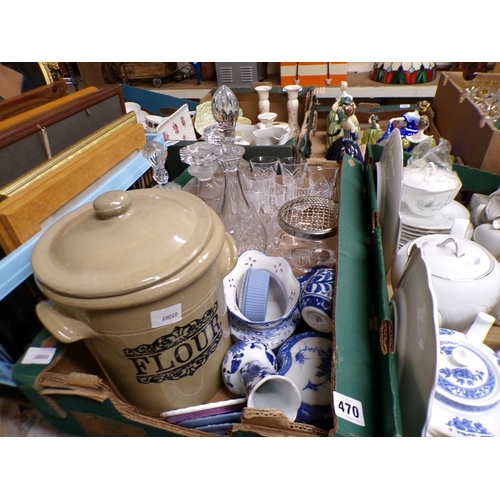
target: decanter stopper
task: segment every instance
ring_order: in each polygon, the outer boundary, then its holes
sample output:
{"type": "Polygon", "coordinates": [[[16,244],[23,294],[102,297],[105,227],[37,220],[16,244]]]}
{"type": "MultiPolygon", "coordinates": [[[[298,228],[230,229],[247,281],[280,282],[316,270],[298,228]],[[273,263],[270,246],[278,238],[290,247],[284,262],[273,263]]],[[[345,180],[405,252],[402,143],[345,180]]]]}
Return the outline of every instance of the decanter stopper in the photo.
{"type": "Polygon", "coordinates": [[[169,176],[168,172],[165,167],[165,164],[167,156],[167,150],[162,144],[154,140],[150,140],[145,145],[142,150],[143,155],[153,169],[153,179],[158,183],[158,187],[164,188],[167,187],[169,176]]]}
{"type": "Polygon", "coordinates": [[[239,114],[239,104],[235,94],[230,88],[222,84],[215,92],[212,99],[211,104],[212,115],[218,126],[224,144],[234,142],[235,136],[235,131],[239,114]]]}

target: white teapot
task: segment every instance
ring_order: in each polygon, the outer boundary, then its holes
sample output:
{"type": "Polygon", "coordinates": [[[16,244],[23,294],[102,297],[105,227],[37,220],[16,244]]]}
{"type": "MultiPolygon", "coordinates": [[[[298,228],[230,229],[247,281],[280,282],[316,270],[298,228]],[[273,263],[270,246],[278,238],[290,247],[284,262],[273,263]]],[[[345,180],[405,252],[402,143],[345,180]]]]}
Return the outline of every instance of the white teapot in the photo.
{"type": "Polygon", "coordinates": [[[500,265],[495,258],[487,249],[475,242],[465,238],[439,234],[432,234],[420,237],[407,243],[397,252],[391,271],[392,287],[396,289],[412,248],[414,244],[421,248],[431,273],[432,283],[436,296],[440,327],[464,332],[474,321],[478,313],[482,312],[489,313],[500,300],[500,265]]]}

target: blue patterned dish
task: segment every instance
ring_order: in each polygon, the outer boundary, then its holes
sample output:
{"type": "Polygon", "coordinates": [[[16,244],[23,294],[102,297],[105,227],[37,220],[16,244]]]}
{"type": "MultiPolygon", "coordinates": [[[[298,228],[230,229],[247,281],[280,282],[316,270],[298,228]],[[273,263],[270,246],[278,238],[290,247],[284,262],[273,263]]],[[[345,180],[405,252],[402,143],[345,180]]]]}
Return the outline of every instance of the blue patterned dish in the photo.
{"type": "Polygon", "coordinates": [[[241,411],[223,414],[204,417],[194,418],[177,423],[180,426],[188,428],[199,428],[203,426],[213,425],[218,424],[224,424],[240,422],[242,413],[241,411]]]}
{"type": "Polygon", "coordinates": [[[194,428],[196,430],[213,434],[215,434],[223,436],[227,435],[228,431],[232,429],[234,423],[221,423],[223,424],[218,424],[202,426],[194,428]]]}
{"type": "Polygon", "coordinates": [[[277,356],[279,367],[278,374],[283,375],[293,381],[300,391],[302,402],[297,415],[296,421],[328,429],[333,426],[332,407],[332,395],[331,380],[332,366],[333,344],[331,336],[317,332],[305,332],[291,337],[279,348],[277,356]]]}

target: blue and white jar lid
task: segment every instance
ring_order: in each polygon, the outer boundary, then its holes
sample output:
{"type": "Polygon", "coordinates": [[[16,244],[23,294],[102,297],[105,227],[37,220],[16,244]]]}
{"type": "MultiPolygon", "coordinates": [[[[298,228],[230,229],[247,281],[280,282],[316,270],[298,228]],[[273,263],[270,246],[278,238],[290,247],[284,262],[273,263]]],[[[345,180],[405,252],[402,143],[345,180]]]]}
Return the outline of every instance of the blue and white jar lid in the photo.
{"type": "Polygon", "coordinates": [[[439,370],[435,398],[445,404],[459,410],[474,411],[484,411],[496,405],[500,400],[500,368],[492,350],[481,343],[468,341],[463,333],[441,328],[440,335],[439,370]]]}

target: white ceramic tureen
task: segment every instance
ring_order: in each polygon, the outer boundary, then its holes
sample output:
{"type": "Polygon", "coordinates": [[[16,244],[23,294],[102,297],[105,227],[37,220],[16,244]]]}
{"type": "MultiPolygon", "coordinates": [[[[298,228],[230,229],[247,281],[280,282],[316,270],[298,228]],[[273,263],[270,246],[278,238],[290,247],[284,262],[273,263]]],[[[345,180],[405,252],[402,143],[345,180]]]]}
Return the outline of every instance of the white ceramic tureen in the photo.
{"type": "Polygon", "coordinates": [[[480,312],[489,313],[500,299],[500,265],[489,251],[473,241],[463,238],[439,234],[432,234],[420,237],[404,245],[397,253],[392,267],[391,276],[392,286],[396,289],[412,248],[416,245],[421,248],[431,273],[431,280],[436,296],[440,327],[448,328],[459,331],[466,331],[480,312]]]}

